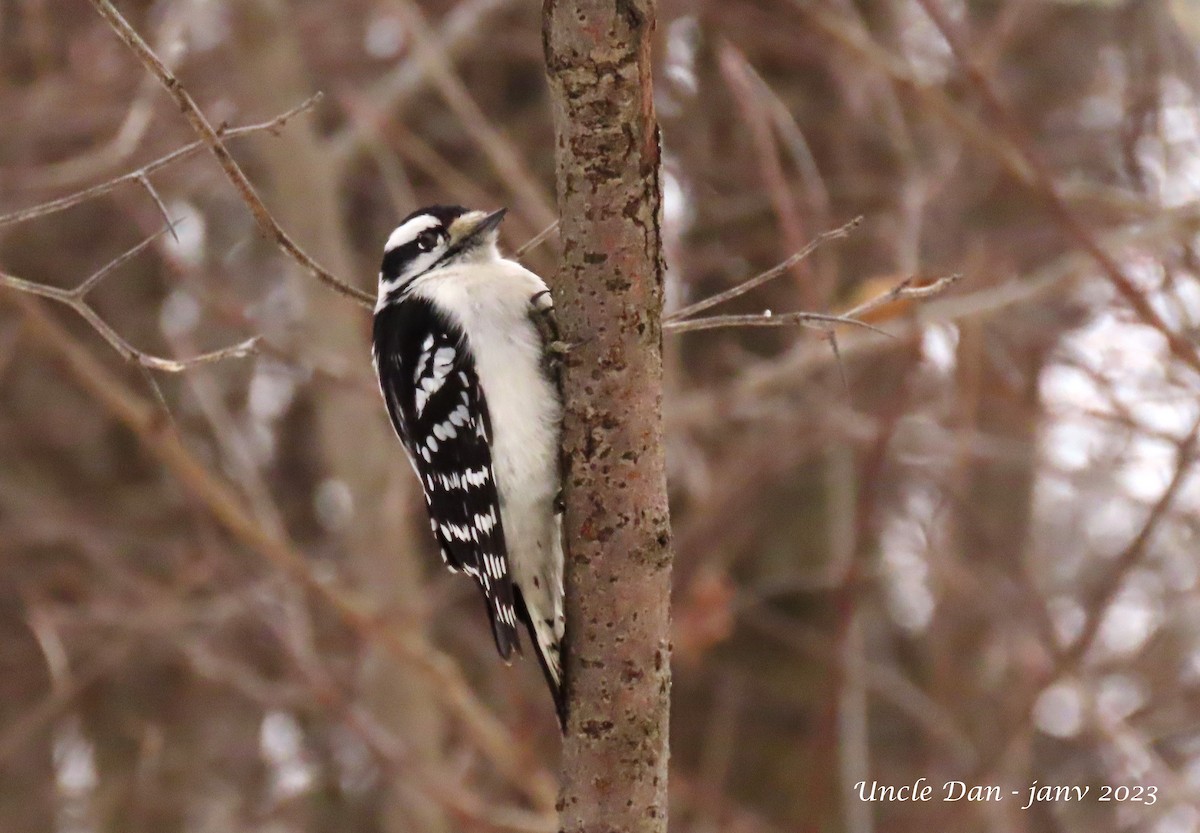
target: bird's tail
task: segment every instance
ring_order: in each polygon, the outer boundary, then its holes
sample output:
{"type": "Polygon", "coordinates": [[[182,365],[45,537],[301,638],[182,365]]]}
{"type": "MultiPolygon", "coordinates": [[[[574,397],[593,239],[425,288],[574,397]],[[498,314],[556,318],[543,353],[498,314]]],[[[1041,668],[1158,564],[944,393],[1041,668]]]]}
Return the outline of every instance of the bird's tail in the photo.
{"type": "Polygon", "coordinates": [[[537,558],[536,573],[521,576],[514,584],[516,614],[526,625],[535,648],[538,660],[553,698],[561,728],[565,731],[567,712],[564,671],[565,667],[566,633],[564,607],[563,570],[562,514],[556,513],[545,517],[545,526],[537,537],[539,549],[548,545],[552,550],[549,557],[537,558]]]}
{"type": "Polygon", "coordinates": [[[525,623],[528,628],[531,640],[534,644],[538,661],[552,696],[561,729],[565,732],[567,716],[567,706],[565,694],[564,661],[564,642],[563,623],[560,618],[555,628],[546,620],[550,617],[539,617],[535,610],[531,610],[519,588],[515,590],[517,614],[525,623]]]}

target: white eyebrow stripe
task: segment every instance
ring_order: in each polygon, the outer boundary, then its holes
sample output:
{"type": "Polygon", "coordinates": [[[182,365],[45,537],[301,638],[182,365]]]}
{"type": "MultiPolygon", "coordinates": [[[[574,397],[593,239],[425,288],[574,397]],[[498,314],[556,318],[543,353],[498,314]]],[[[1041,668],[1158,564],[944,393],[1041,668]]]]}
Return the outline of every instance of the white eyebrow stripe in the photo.
{"type": "Polygon", "coordinates": [[[415,217],[395,229],[391,234],[386,242],[384,249],[385,254],[398,247],[413,241],[422,232],[441,225],[441,221],[428,214],[415,217]]]}

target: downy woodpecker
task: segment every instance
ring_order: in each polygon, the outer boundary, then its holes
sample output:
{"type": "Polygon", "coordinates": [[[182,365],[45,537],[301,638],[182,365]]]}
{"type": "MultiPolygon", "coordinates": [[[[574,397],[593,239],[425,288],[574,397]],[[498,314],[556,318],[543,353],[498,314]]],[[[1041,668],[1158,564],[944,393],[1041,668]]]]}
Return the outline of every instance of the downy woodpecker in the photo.
{"type": "Polygon", "coordinates": [[[524,621],[553,695],[560,721],[565,721],[561,657],[564,632],[560,444],[562,404],[557,357],[560,349],[549,290],[541,278],[497,251],[497,229],[505,212],[470,211],[458,206],[429,206],[410,215],[392,232],[384,248],[373,327],[373,360],[390,419],[421,482],[433,531],[446,566],[474,577],[484,597],[498,652],[507,661],[518,644],[517,623],[524,621]]]}

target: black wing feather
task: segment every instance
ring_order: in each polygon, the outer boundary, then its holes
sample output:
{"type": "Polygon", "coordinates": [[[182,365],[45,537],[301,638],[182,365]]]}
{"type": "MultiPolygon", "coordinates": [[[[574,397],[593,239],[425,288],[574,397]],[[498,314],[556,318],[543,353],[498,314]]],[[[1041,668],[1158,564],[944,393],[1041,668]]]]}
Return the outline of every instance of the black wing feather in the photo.
{"type": "Polygon", "coordinates": [[[462,329],[427,300],[411,296],[381,309],[375,316],[374,345],[377,374],[391,420],[420,478],[433,530],[446,565],[474,576],[484,596],[499,653],[507,660],[518,643],[513,592],[491,455],[491,428],[486,401],[462,329]]]}

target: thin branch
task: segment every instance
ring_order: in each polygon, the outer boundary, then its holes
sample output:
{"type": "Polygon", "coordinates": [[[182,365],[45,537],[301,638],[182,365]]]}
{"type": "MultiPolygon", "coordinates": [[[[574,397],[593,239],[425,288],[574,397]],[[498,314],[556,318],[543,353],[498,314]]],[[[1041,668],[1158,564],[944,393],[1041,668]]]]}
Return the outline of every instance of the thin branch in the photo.
{"type": "Polygon", "coordinates": [[[174,232],[175,222],[168,219],[165,227],[117,257],[87,278],[74,289],[66,293],[72,300],[83,300],[85,296],[91,292],[100,281],[128,261],[139,254],[168,231],[174,232]]]}
{"type": "Polygon", "coordinates": [[[309,255],[283,230],[262,201],[249,179],[225,146],[219,133],[211,124],[182,84],[117,10],[109,0],[90,0],[93,6],[125,44],[136,54],[148,71],[154,75],[172,96],[189,122],[217,159],[226,175],[250,210],[262,233],[274,240],[280,248],[317,279],[334,291],[357,302],[365,308],[373,308],[375,300],[373,296],[337,278],[309,255]]]}
{"type": "MultiPolygon", "coordinates": [[[[79,301],[65,301],[66,304],[74,309],[126,360],[148,369],[171,373],[182,372],[193,366],[215,362],[231,358],[240,358],[254,353],[259,337],[255,336],[233,345],[182,360],[169,359],[152,355],[134,347],[118,334],[86,303],[79,301]]],[[[0,280],[6,279],[10,276],[0,274],[0,280]]]]}
{"type": "Polygon", "coordinates": [[[860,327],[890,338],[896,338],[894,334],[875,326],[848,316],[806,312],[792,312],[776,314],[768,310],[761,313],[720,315],[681,321],[669,321],[664,324],[664,330],[676,333],[734,327],[760,327],[809,326],[827,331],[829,325],[840,324],[860,327]]]}
{"type": "MultiPolygon", "coordinates": [[[[1051,293],[1063,291],[1090,267],[1091,259],[1083,252],[1071,251],[1023,276],[986,288],[935,299],[914,308],[906,326],[973,320],[986,320],[998,315],[1013,314],[1051,293]]],[[[790,391],[828,364],[827,351],[813,346],[746,364],[728,386],[715,395],[723,401],[754,402],[769,398],[783,390],[790,391]]],[[[1153,217],[1145,218],[1139,213],[1124,226],[1106,234],[1100,242],[1114,257],[1127,251],[1153,251],[1200,232],[1200,203],[1191,203],[1179,207],[1160,211],[1153,217]]],[[[713,391],[706,391],[678,398],[673,411],[676,415],[691,414],[692,419],[707,420],[712,418],[713,391]]],[[[851,335],[839,345],[844,356],[865,357],[884,349],[890,342],[865,333],[851,335]]],[[[884,328],[897,335],[906,331],[892,321],[884,328]]]]}
{"type": "Polygon", "coordinates": [[[825,337],[838,370],[840,380],[842,384],[843,392],[848,396],[850,392],[850,388],[849,383],[836,334],[833,329],[828,329],[825,334],[825,337]]]}
{"type": "MultiPolygon", "coordinates": [[[[64,210],[109,192],[129,182],[140,182],[159,170],[188,157],[208,146],[203,140],[196,140],[133,171],[63,197],[0,216],[0,227],[15,224],[64,210]]],[[[274,133],[295,116],[312,108],[322,97],[322,93],[317,93],[298,105],[268,121],[218,131],[220,136],[225,139],[237,138],[264,131],[274,133]]]]}
{"type": "Polygon", "coordinates": [[[839,315],[805,312],[774,313],[768,310],[758,314],[732,314],[680,320],[690,314],[741,294],[783,273],[788,266],[811,253],[825,240],[845,235],[862,220],[857,218],[844,226],[822,234],[786,261],[738,286],[679,311],[664,321],[663,329],[675,333],[734,327],[757,327],[806,326],[823,331],[836,363],[844,388],[849,390],[837,337],[832,325],[839,324],[857,327],[894,339],[897,334],[860,320],[860,316],[888,304],[906,300],[922,300],[938,295],[960,279],[960,274],[945,276],[926,286],[912,286],[915,277],[906,278],[888,291],[872,298],[839,315]]]}
{"type": "Polygon", "coordinates": [[[839,324],[857,327],[895,339],[896,334],[861,320],[861,316],[882,306],[899,301],[928,299],[941,293],[960,279],[962,275],[954,274],[941,278],[929,285],[916,287],[912,286],[913,278],[905,279],[890,290],[866,301],[842,314],[829,314],[806,312],[792,312],[776,314],[768,310],[757,314],[734,314],[713,316],[680,321],[674,317],[664,323],[664,330],[675,333],[731,327],[809,326],[831,333],[830,325],[839,324]]]}
{"type": "Polygon", "coordinates": [[[857,318],[880,307],[894,302],[906,300],[924,300],[940,294],[962,278],[962,274],[956,273],[939,278],[931,284],[923,286],[911,286],[915,278],[911,277],[902,281],[889,291],[866,301],[843,313],[846,318],[857,318]]]}
{"type": "Polygon", "coordinates": [[[559,229],[559,221],[555,220],[544,228],[536,235],[516,250],[512,257],[516,260],[522,259],[524,255],[538,247],[559,229]]]}
{"type": "Polygon", "coordinates": [[[830,240],[844,238],[860,225],[863,217],[857,217],[841,227],[821,233],[800,250],[782,262],[736,286],[694,303],[664,317],[664,325],[669,325],[691,317],[712,307],[738,297],[778,277],[788,271],[791,267],[805,259],[824,243],[830,240]]]}
{"type": "Polygon", "coordinates": [[[148,194],[158,209],[164,221],[168,226],[173,239],[178,244],[179,240],[174,223],[172,223],[169,213],[164,202],[146,175],[142,174],[137,177],[138,182],[148,194]]]}
{"type": "Polygon", "coordinates": [[[64,289],[23,279],[0,271],[0,284],[13,290],[50,299],[73,309],[99,333],[124,359],[145,369],[171,373],[178,373],[195,366],[253,354],[259,340],[257,336],[227,347],[180,360],[155,356],[133,346],[115,331],[86,301],[86,295],[104,278],[145,249],[175,225],[171,224],[117,257],[72,289],[64,289]]]}

